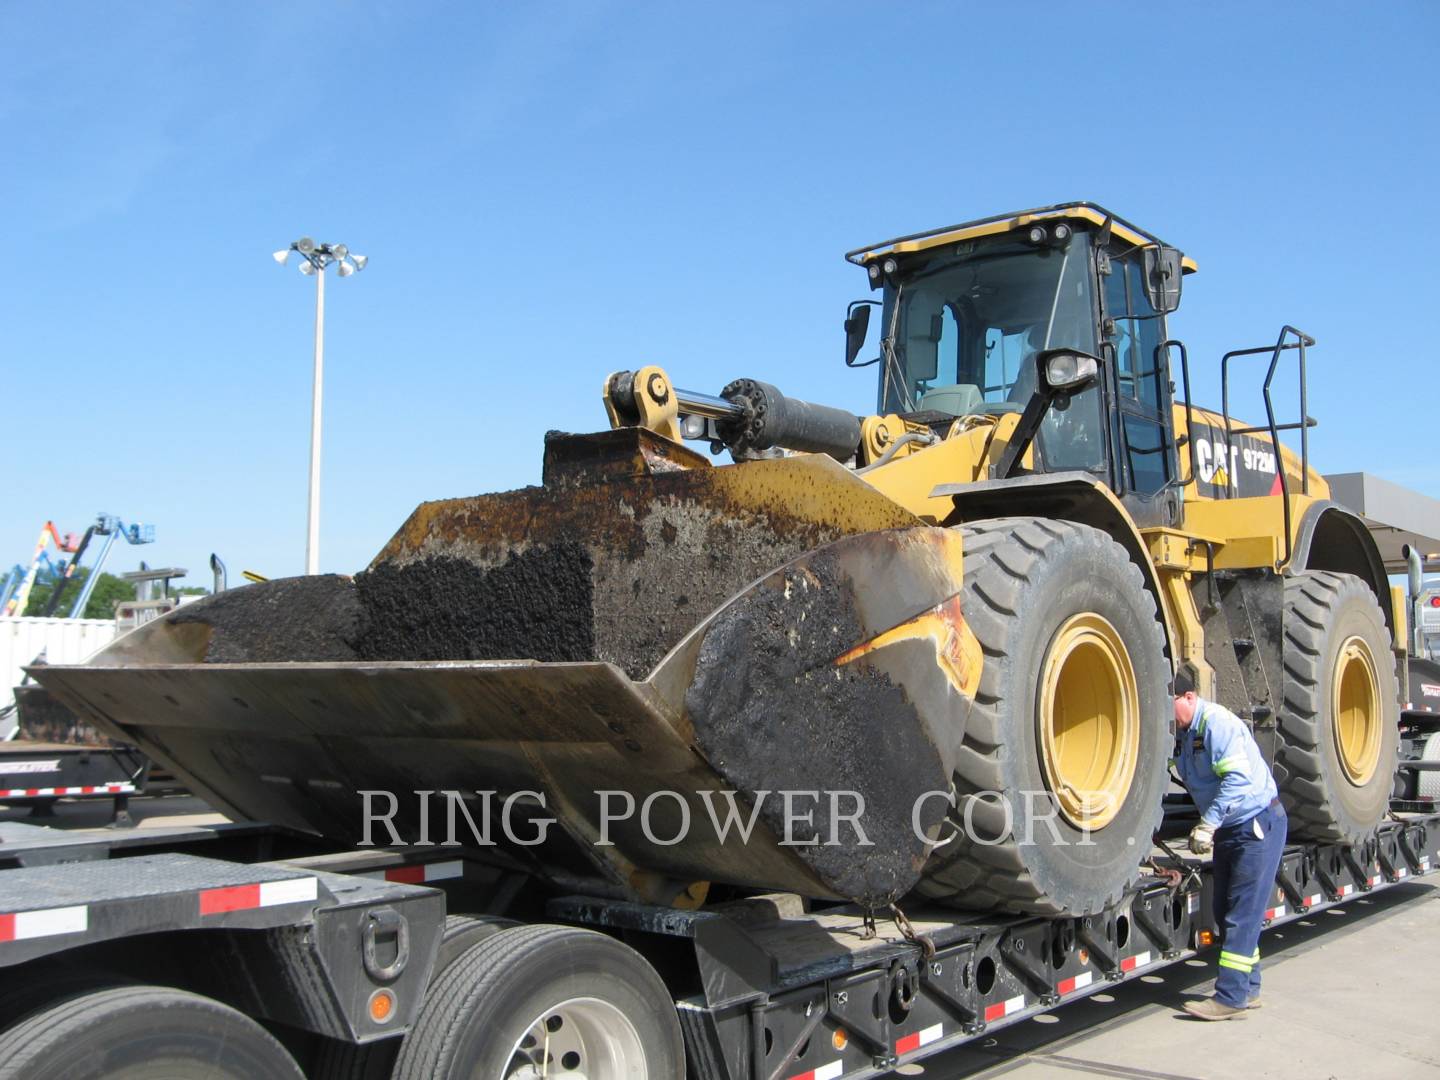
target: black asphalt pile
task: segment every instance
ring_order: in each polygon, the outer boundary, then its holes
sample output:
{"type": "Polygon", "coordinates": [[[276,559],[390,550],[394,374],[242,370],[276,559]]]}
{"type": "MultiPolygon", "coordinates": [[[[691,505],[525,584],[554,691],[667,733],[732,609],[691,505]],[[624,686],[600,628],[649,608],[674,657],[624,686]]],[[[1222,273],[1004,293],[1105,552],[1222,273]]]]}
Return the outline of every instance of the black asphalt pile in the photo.
{"type": "MultiPolygon", "coordinates": [[[[777,835],[785,835],[787,809],[780,792],[815,793],[815,799],[793,801],[789,809],[802,817],[813,814],[813,824],[790,821],[790,838],[795,850],[836,892],[871,906],[884,906],[912,888],[928,849],[912,828],[912,810],[926,792],[947,789],[947,776],[939,753],[905,692],[884,675],[860,664],[836,666],[834,658],[865,635],[853,608],[853,589],[843,587],[829,559],[816,557],[807,569],[778,574],[725,610],[711,626],[700,649],[695,676],[684,701],[704,758],[737,791],[768,792],[759,817],[777,835]],[[831,813],[830,793],[857,793],[864,802],[860,833],[831,813]]],[[[931,798],[923,805],[921,832],[938,823],[945,804],[931,798]]],[[[841,794],[833,807],[841,816],[860,809],[854,796],[841,794]]]]}
{"type": "Polygon", "coordinates": [[[462,660],[529,659],[543,662],[584,661],[595,659],[593,612],[593,565],[589,553],[578,544],[561,543],[510,554],[504,562],[488,569],[461,558],[438,556],[402,564],[382,563],[355,577],[359,600],[367,616],[367,629],[358,644],[362,660],[462,660]]]}
{"type": "Polygon", "coordinates": [[[208,663],[337,662],[358,660],[357,643],[362,639],[366,617],[351,579],[338,575],[319,575],[276,580],[220,593],[201,602],[178,609],[170,618],[173,624],[201,623],[211,626],[212,632],[204,659],[208,663]]]}

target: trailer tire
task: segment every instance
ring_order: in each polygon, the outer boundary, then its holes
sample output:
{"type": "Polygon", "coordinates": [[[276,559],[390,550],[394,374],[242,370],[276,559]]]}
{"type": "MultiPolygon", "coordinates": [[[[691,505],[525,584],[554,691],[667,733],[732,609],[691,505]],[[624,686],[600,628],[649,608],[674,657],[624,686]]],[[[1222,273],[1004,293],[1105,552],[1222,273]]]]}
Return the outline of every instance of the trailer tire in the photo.
{"type": "Polygon", "coordinates": [[[597,1080],[668,1080],[685,1074],[685,1056],[673,999],[654,970],[635,950],[601,933],[563,926],[539,925],[507,929],[473,946],[435,982],[401,1050],[394,1074],[395,1080],[509,1080],[513,1070],[543,1051],[544,1044],[532,1037],[537,1029],[547,1034],[555,1067],[580,1071],[597,1080]]]}
{"type": "Polygon", "coordinates": [[[933,852],[917,890],[923,896],[964,908],[1039,914],[1092,914],[1119,900],[1136,878],[1162,816],[1171,734],[1164,632],[1144,576],[1121,545],[1096,528],[1062,520],[1021,517],[978,521],[965,525],[962,613],[983,648],[983,669],[954,773],[955,808],[950,811],[952,837],[933,852]],[[1078,793],[1097,792],[1094,808],[1078,793]],[[1048,822],[1032,810],[1057,812],[1048,822]],[[1111,752],[1094,754],[1101,739],[1111,752]]]}
{"type": "MultiPolygon", "coordinates": [[[[316,1053],[309,1072],[311,1080],[386,1080],[391,1076],[402,1039],[394,1038],[361,1045],[328,1038],[316,1053]]],[[[451,965],[474,946],[505,929],[519,925],[515,920],[493,916],[447,915],[436,960],[428,982],[432,986],[451,965]]]]}
{"type": "Polygon", "coordinates": [[[1357,576],[1325,571],[1304,571],[1285,579],[1282,646],[1283,702],[1278,724],[1273,775],[1289,818],[1291,835],[1300,839],[1356,845],[1370,835],[1387,812],[1398,759],[1399,735],[1399,694],[1388,627],[1372,589],[1357,576]]]}
{"type": "Polygon", "coordinates": [[[281,1044],[264,1028],[236,1010],[217,1001],[177,989],[146,986],[121,986],[72,995],[28,1016],[0,1034],[0,1080],[98,1080],[119,1075],[204,1076],[213,1080],[304,1080],[300,1068],[281,1044]]]}

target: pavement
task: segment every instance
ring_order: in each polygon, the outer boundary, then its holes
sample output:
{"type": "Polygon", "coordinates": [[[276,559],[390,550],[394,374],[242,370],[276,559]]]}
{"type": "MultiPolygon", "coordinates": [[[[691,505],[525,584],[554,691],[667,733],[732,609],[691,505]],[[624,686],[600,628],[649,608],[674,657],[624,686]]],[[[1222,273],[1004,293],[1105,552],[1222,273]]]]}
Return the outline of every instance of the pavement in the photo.
{"type": "Polygon", "coordinates": [[[1264,1006],[1235,1021],[1206,1024],[1180,1012],[1181,1002],[1213,991],[1214,958],[1193,959],[1005,1029],[918,1066],[903,1067],[891,1075],[938,1080],[1028,1080],[1101,1077],[1123,1080],[1247,1080],[1258,1077],[1304,1077],[1308,1080],[1440,1078],[1440,1011],[1433,992],[1440,969],[1440,883],[1415,880],[1261,934],[1264,1006]]]}

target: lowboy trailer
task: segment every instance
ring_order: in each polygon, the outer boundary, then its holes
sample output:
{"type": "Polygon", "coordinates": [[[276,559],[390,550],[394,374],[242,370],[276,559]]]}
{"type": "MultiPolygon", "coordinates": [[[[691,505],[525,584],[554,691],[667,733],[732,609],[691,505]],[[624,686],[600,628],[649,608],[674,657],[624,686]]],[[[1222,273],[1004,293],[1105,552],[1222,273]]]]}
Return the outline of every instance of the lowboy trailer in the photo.
{"type": "MultiPolygon", "coordinates": [[[[523,877],[437,849],[308,852],[289,834],[257,824],[89,831],[0,823],[0,1077],[71,1077],[77,1061],[108,1062],[99,1076],[162,1053],[222,1076],[405,1077],[436,1076],[691,1077],[697,1080],[855,1080],[872,1077],[1204,952],[1214,945],[1209,862],[1156,851],[1147,876],[1117,904],[1094,917],[1001,916],[919,907],[878,920],[852,905],[813,905],[792,894],[774,894],[692,911],[586,896],[532,897],[523,877]],[[545,961],[578,948],[593,952],[587,995],[604,993],[607,973],[639,990],[625,998],[560,1000],[548,983],[577,977],[545,961]],[[552,1042],[519,1040],[480,1055],[501,1065],[490,1074],[445,1048],[531,1030],[505,1014],[535,996],[548,1004],[534,1018],[552,1042]],[[465,1004],[479,997],[493,1007],[466,1015],[465,1004]],[[435,1008],[440,993],[456,1007],[435,1008]]],[[[1440,815],[1394,815],[1360,848],[1309,843],[1288,846],[1276,883],[1268,924],[1276,926],[1431,873],[1440,862],[1440,815]]],[[[1183,820],[1165,830],[1183,837],[1183,820]]]]}

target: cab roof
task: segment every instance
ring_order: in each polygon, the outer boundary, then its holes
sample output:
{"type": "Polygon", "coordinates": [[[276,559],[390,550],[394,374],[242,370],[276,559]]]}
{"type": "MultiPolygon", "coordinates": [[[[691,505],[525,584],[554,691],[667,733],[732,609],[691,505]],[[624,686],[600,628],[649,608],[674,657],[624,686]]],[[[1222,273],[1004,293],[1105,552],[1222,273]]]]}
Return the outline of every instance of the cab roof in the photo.
{"type": "MultiPolygon", "coordinates": [[[[1036,221],[1066,218],[1085,222],[1098,227],[1110,219],[1113,235],[1138,246],[1163,244],[1158,237],[1128,222],[1099,205],[1088,201],[1078,201],[999,215],[934,230],[912,234],[857,249],[846,254],[846,259],[857,265],[864,265],[882,256],[915,253],[947,244],[1021,229],[1036,221]]],[[[1181,263],[1185,273],[1195,272],[1199,267],[1193,259],[1184,256],[1181,263]]]]}

